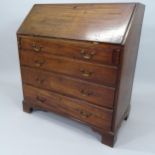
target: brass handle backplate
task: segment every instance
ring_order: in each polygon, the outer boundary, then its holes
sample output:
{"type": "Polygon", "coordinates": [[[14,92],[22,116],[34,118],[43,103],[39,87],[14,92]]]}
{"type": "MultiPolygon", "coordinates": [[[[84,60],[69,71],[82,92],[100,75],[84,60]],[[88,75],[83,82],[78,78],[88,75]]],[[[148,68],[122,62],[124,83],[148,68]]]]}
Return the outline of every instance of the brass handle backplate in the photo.
{"type": "Polygon", "coordinates": [[[40,77],[36,78],[36,82],[40,84],[43,84],[45,81],[45,79],[39,78],[40,77]]]}
{"type": "Polygon", "coordinates": [[[47,100],[45,98],[37,96],[36,98],[39,102],[43,103],[47,100]]]}
{"type": "Polygon", "coordinates": [[[92,113],[84,111],[80,109],[76,109],[80,114],[81,115],[87,118],[88,118],[93,115],[92,114],[92,113]]]}
{"type": "Polygon", "coordinates": [[[44,64],[45,64],[45,60],[36,60],[34,61],[35,65],[35,66],[40,67],[44,64]]]}
{"type": "Polygon", "coordinates": [[[88,71],[84,69],[80,69],[81,74],[85,77],[89,77],[94,73],[92,71],[88,71]]]}
{"type": "Polygon", "coordinates": [[[80,51],[80,55],[81,54],[83,58],[88,60],[92,58],[96,53],[95,51],[87,52],[83,49],[80,51]]]}
{"type": "Polygon", "coordinates": [[[34,43],[33,43],[32,47],[33,51],[38,52],[40,52],[42,48],[43,47],[39,46],[34,43]]]}
{"type": "Polygon", "coordinates": [[[83,96],[91,96],[93,93],[94,92],[82,89],[80,92],[82,95],[83,96]]]}

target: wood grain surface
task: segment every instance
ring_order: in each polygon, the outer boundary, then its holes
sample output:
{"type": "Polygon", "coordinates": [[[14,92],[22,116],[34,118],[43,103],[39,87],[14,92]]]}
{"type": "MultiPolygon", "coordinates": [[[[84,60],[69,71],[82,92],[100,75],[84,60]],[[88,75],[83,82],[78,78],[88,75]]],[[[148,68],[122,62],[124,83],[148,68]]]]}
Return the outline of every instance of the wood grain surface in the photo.
{"type": "Polygon", "coordinates": [[[34,108],[40,108],[44,110],[57,112],[66,116],[75,118],[87,123],[88,123],[97,127],[102,128],[106,130],[110,130],[111,126],[112,116],[112,110],[107,110],[103,108],[97,108],[97,106],[95,106],[86,102],[72,98],[67,97],[62,95],[47,91],[42,89],[38,89],[34,87],[26,85],[22,85],[24,86],[24,96],[25,102],[31,103],[31,107],[34,108]]]}
{"type": "Polygon", "coordinates": [[[21,65],[25,65],[27,66],[34,67],[46,70],[71,76],[77,78],[83,79],[92,82],[102,84],[109,86],[115,86],[116,82],[117,72],[117,67],[115,67],[103,65],[94,64],[81,61],[74,60],[72,59],[68,59],[60,57],[49,55],[50,54],[40,53],[36,54],[36,53],[28,51],[21,51],[20,53],[21,65]]]}
{"type": "Polygon", "coordinates": [[[69,40],[59,39],[50,38],[36,37],[26,36],[22,36],[21,41],[21,46],[23,50],[28,50],[32,51],[36,53],[46,53],[58,56],[74,59],[77,59],[89,62],[102,64],[113,65],[117,65],[119,64],[120,48],[121,48],[120,45],[114,45],[101,43],[95,42],[86,42],[69,40]]]}
{"type": "Polygon", "coordinates": [[[60,4],[62,5],[57,4],[53,5],[45,4],[38,4],[33,6],[33,8],[22,25],[18,31],[18,34],[31,35],[44,36],[60,38],[79,40],[83,40],[92,41],[112,43],[120,44],[123,40],[126,31],[135,5],[134,3],[123,4],[105,4],[104,5],[100,4],[60,4]]]}
{"type": "Polygon", "coordinates": [[[50,72],[43,71],[38,69],[34,69],[27,67],[22,67],[21,70],[23,81],[24,83],[32,85],[36,87],[39,87],[43,89],[47,89],[50,90],[66,95],[76,98],[82,99],[90,102],[93,104],[94,104],[110,108],[113,108],[114,95],[115,89],[113,88],[95,84],[87,82],[82,80],[78,80],[70,77],[59,75],[61,74],[54,74],[50,72]]]}

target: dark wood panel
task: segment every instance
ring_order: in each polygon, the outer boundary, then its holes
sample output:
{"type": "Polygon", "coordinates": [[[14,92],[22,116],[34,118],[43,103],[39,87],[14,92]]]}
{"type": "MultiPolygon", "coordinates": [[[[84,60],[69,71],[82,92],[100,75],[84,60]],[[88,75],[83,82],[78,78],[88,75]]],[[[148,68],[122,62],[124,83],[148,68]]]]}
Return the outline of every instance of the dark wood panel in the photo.
{"type": "Polygon", "coordinates": [[[110,130],[111,126],[112,116],[112,110],[107,110],[103,108],[99,108],[96,106],[86,103],[87,102],[77,100],[64,96],[51,92],[36,88],[31,86],[25,85],[23,85],[24,91],[24,101],[27,102],[31,103],[33,109],[34,108],[40,108],[49,111],[55,111],[64,115],[65,115],[78,119],[82,121],[90,124],[103,129],[106,130],[110,130]]]}
{"type": "Polygon", "coordinates": [[[28,51],[21,51],[20,54],[21,65],[26,65],[31,67],[35,67],[46,70],[51,71],[57,72],[58,73],[62,73],[71,76],[79,78],[97,83],[103,84],[111,86],[115,86],[116,79],[117,73],[117,68],[115,67],[105,66],[78,61],[67,59],[62,58],[58,57],[54,57],[50,55],[44,54],[42,53],[41,55],[40,53],[36,54],[32,52],[28,51]]]}
{"type": "Polygon", "coordinates": [[[52,4],[52,5],[46,4],[48,5],[39,4],[35,5],[26,19],[18,31],[18,34],[34,35],[39,36],[43,36],[63,38],[79,40],[84,40],[104,42],[113,43],[121,43],[129,23],[132,12],[135,5],[134,3],[127,3],[129,4],[123,3],[125,4],[60,4],[56,5],[52,4]]]}
{"type": "Polygon", "coordinates": [[[43,71],[38,69],[34,69],[26,67],[22,67],[21,70],[23,82],[29,84],[34,85],[34,86],[50,90],[55,91],[59,93],[88,101],[94,104],[111,108],[113,107],[114,93],[114,88],[107,87],[99,85],[94,84],[80,80],[80,81],[69,77],[51,73],[43,71]]]}
{"type": "Polygon", "coordinates": [[[143,21],[144,9],[145,9],[144,5],[140,4],[136,4],[136,7],[133,14],[127,33],[126,38],[124,38],[124,50],[122,54],[121,59],[120,74],[118,80],[118,87],[116,95],[115,108],[115,113],[113,121],[113,131],[117,132],[118,129],[124,117],[128,111],[129,110],[131,97],[132,89],[133,82],[137,56],[140,38],[142,22],[143,21]]]}
{"type": "Polygon", "coordinates": [[[36,53],[47,53],[52,54],[58,56],[66,57],[74,59],[79,59],[84,61],[98,63],[103,64],[114,65],[118,65],[119,62],[120,46],[116,45],[105,44],[96,42],[84,42],[69,40],[57,39],[51,38],[31,37],[26,37],[26,36],[21,38],[21,49],[26,50],[30,50],[35,52],[36,53]]]}

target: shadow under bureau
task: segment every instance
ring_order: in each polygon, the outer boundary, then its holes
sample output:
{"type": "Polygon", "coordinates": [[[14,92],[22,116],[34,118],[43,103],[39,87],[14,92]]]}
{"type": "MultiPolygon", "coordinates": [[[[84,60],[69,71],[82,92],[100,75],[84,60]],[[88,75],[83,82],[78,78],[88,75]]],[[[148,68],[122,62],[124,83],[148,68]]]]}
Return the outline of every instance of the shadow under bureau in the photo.
{"type": "Polygon", "coordinates": [[[102,136],[102,143],[113,146],[117,133],[122,121],[128,117],[130,108],[130,101],[136,61],[144,10],[144,5],[137,3],[120,3],[116,4],[113,3],[109,4],[35,4],[32,9],[22,24],[17,33],[18,44],[20,63],[24,97],[23,104],[23,111],[30,112],[35,109],[53,112],[84,123],[91,127],[95,131],[99,132],[102,136]]]}

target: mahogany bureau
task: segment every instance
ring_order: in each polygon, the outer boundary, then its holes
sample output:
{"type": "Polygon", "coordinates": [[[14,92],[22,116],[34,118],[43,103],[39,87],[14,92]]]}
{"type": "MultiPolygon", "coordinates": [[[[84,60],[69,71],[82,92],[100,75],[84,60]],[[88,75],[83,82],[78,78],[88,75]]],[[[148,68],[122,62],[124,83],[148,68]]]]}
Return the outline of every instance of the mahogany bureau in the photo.
{"type": "Polygon", "coordinates": [[[128,118],[130,107],[130,101],[136,61],[139,43],[144,10],[144,5],[137,3],[111,3],[107,4],[35,4],[32,9],[22,24],[17,33],[20,63],[24,97],[23,104],[23,110],[26,112],[32,112],[33,109],[53,112],[81,122],[88,125],[95,131],[99,132],[102,136],[102,143],[113,146],[117,133],[122,121],[128,118]]]}

